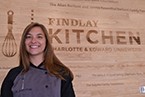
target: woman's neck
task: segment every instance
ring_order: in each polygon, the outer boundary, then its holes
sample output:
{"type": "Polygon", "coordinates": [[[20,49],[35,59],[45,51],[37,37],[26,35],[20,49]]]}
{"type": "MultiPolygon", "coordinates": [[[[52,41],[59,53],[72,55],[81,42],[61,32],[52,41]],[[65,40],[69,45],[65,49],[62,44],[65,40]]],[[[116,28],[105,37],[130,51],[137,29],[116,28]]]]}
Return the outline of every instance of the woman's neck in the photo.
{"type": "Polygon", "coordinates": [[[30,56],[30,61],[33,65],[38,66],[40,65],[40,62],[41,64],[44,60],[44,58],[39,56],[30,56]]]}

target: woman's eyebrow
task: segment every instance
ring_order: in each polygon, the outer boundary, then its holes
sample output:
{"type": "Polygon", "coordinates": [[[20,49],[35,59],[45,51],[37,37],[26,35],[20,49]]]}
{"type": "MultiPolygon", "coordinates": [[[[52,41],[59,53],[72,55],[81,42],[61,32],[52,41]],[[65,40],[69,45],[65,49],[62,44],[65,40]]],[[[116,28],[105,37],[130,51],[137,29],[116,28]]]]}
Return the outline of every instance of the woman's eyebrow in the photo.
{"type": "Polygon", "coordinates": [[[44,35],[42,33],[38,33],[37,35],[44,35]]]}

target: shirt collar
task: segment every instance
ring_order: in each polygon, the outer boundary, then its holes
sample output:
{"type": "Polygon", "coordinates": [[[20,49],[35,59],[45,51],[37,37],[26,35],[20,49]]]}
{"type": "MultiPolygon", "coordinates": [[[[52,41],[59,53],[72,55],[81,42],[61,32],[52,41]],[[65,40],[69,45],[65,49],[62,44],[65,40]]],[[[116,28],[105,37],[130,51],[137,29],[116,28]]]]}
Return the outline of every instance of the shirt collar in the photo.
{"type": "Polygon", "coordinates": [[[38,69],[45,69],[44,66],[44,62],[42,62],[37,66],[30,62],[30,66],[38,69]]]}

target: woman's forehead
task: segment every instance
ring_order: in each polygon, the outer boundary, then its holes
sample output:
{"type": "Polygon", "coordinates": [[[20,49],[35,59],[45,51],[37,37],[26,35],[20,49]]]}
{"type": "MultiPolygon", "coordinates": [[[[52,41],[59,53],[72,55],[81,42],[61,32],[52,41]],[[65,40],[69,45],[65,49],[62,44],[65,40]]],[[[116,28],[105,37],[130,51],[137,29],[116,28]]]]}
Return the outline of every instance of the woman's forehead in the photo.
{"type": "Polygon", "coordinates": [[[39,27],[34,27],[26,34],[44,34],[43,30],[39,27]]]}

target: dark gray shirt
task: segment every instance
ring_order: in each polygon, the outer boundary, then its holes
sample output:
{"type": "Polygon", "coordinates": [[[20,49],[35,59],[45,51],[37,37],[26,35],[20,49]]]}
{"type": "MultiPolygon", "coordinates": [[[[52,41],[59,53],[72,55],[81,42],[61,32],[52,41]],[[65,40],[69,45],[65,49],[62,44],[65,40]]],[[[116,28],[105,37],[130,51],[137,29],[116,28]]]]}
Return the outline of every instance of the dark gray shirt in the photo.
{"type": "Polygon", "coordinates": [[[13,97],[62,97],[60,96],[61,94],[61,79],[58,78],[52,75],[48,74],[48,73],[45,69],[32,66],[31,66],[28,72],[24,73],[25,74],[19,73],[19,74],[14,81],[13,88],[12,86],[13,97]]]}

